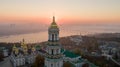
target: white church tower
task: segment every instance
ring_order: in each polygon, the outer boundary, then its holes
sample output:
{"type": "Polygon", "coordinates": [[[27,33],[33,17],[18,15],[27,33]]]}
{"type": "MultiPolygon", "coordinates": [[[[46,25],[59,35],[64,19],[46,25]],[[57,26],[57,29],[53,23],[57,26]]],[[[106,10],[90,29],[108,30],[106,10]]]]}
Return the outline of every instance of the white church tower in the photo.
{"type": "Polygon", "coordinates": [[[63,67],[63,56],[61,52],[61,46],[59,42],[59,29],[55,21],[55,17],[53,15],[53,20],[48,30],[48,37],[49,35],[48,39],[49,37],[46,49],[47,54],[46,52],[45,63],[45,67],[63,67]]]}

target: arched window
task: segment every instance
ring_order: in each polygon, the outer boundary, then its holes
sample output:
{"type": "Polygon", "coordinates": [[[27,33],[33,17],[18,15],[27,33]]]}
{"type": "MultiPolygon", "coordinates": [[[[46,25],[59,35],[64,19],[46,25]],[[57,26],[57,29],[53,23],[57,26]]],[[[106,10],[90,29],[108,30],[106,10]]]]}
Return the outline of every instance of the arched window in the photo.
{"type": "Polygon", "coordinates": [[[53,51],[54,52],[52,48],[51,50],[51,54],[53,55],[53,51]]]}
{"type": "Polygon", "coordinates": [[[55,39],[57,42],[57,34],[55,34],[55,39]]]}
{"type": "Polygon", "coordinates": [[[52,34],[52,41],[54,41],[54,34],[52,34]]]}
{"type": "Polygon", "coordinates": [[[56,54],[59,54],[59,49],[57,49],[56,52],[56,54]]]}
{"type": "Polygon", "coordinates": [[[58,62],[57,67],[59,67],[59,63],[58,62]]]}
{"type": "Polygon", "coordinates": [[[51,67],[53,67],[53,64],[51,64],[51,67]]]}

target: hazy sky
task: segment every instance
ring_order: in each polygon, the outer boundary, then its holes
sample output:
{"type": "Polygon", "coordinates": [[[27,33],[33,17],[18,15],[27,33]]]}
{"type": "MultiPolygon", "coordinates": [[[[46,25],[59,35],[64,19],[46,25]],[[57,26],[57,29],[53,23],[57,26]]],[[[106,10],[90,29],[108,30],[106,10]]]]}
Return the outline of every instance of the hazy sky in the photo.
{"type": "Polygon", "coordinates": [[[0,23],[7,22],[14,22],[18,23],[29,22],[39,23],[43,22],[50,23],[51,19],[54,13],[55,17],[56,15],[57,21],[57,22],[62,23],[94,23],[116,23],[120,24],[120,0],[0,0],[0,23]]]}

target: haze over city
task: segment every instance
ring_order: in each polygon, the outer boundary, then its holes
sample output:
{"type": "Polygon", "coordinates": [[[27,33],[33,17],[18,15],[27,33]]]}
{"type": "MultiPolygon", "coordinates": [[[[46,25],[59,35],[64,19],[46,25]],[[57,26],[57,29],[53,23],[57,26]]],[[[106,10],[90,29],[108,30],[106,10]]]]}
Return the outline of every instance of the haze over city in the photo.
{"type": "Polygon", "coordinates": [[[1,31],[0,35],[7,35],[23,33],[38,32],[42,30],[46,31],[47,29],[46,25],[47,26],[53,21],[51,20],[53,15],[56,17],[56,21],[57,23],[62,29],[72,31],[76,30],[78,32],[92,32],[96,33],[105,32],[119,32],[120,30],[120,0],[0,0],[0,31],[1,31]]]}

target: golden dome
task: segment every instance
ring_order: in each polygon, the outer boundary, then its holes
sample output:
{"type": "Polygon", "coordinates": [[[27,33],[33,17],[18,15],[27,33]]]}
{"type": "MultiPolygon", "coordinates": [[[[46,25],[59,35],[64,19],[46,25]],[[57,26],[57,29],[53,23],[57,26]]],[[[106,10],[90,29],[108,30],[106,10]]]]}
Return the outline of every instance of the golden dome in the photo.
{"type": "Polygon", "coordinates": [[[15,54],[18,54],[19,52],[18,48],[15,49],[15,54]]]}
{"type": "Polygon", "coordinates": [[[21,43],[21,48],[24,48],[22,49],[27,48],[27,46],[23,38],[23,41],[21,43]]]}
{"type": "Polygon", "coordinates": [[[16,49],[15,43],[12,50],[15,51],[16,49]]]}
{"type": "Polygon", "coordinates": [[[32,47],[32,51],[35,51],[35,49],[36,48],[32,47]]]}
{"type": "Polygon", "coordinates": [[[58,26],[55,21],[55,17],[53,15],[53,22],[51,23],[50,28],[58,28],[58,26]]]}

